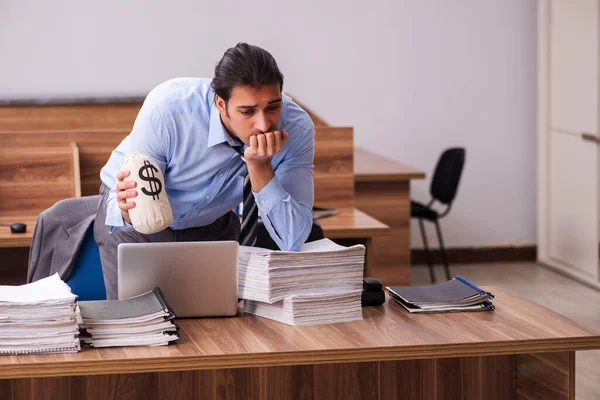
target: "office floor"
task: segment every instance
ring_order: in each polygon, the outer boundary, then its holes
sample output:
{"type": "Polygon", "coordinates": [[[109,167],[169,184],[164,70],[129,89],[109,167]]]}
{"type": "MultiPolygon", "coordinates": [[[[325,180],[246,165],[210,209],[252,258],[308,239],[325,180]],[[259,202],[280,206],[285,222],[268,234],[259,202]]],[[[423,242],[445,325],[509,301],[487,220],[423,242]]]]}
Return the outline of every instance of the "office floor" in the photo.
{"type": "MultiPolygon", "coordinates": [[[[491,285],[510,290],[570,318],[583,326],[600,332],[600,292],[548,270],[534,263],[500,263],[498,264],[482,264],[460,265],[451,266],[451,273],[463,276],[480,286],[491,285]]],[[[600,368],[600,350],[596,351],[584,351],[576,353],[576,400],[595,400],[600,399],[600,383],[597,372],[600,368]]],[[[413,285],[429,284],[429,276],[427,266],[412,266],[411,279],[413,285]]],[[[438,267],[435,274],[440,280],[444,276],[442,268],[438,267]]]]}

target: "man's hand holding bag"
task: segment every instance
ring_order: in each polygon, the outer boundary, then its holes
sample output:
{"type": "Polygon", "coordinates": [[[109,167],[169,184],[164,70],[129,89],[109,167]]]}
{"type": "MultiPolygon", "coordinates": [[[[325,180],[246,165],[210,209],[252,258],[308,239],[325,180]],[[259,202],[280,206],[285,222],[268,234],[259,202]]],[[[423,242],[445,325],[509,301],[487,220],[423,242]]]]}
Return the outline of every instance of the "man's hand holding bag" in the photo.
{"type": "Polygon", "coordinates": [[[165,189],[164,178],[157,164],[150,157],[137,152],[127,155],[124,159],[121,172],[117,173],[117,200],[123,216],[124,220],[132,224],[135,230],[144,234],[150,234],[159,232],[169,227],[173,222],[173,213],[165,189]]]}

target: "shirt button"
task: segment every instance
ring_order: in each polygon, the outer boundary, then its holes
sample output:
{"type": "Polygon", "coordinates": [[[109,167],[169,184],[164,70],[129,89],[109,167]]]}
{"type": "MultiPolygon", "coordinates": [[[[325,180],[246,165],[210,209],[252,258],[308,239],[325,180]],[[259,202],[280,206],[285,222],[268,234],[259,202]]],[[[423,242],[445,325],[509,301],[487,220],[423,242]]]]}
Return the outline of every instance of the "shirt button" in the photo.
{"type": "Polygon", "coordinates": [[[180,219],[180,222],[185,222],[185,219],[180,219]]]}
{"type": "Polygon", "coordinates": [[[208,194],[206,197],[206,199],[210,199],[211,198],[208,194]]]}
{"type": "Polygon", "coordinates": [[[265,200],[263,199],[261,199],[261,203],[264,204],[265,200]]]}
{"type": "Polygon", "coordinates": [[[224,173],[220,173],[219,176],[222,177],[224,176],[224,173]]]}

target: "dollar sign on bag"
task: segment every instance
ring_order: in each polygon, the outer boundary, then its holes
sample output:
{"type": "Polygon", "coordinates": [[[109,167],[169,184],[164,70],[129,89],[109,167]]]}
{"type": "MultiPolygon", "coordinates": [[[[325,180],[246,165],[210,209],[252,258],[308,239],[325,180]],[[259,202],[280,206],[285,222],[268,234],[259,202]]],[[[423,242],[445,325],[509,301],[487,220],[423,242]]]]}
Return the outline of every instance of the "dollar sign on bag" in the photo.
{"type": "Polygon", "coordinates": [[[160,198],[158,196],[162,189],[162,185],[159,179],[155,177],[154,173],[159,170],[146,160],[144,160],[144,166],[141,167],[139,171],[139,177],[143,180],[149,182],[149,190],[143,187],[141,189],[143,193],[149,196],[152,196],[154,201],[160,198]]]}

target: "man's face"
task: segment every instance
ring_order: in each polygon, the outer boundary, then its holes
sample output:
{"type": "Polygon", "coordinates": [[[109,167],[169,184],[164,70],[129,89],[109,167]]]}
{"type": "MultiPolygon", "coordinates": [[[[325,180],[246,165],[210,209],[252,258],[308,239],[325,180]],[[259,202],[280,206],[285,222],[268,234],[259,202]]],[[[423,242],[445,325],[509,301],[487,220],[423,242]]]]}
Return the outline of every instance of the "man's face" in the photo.
{"type": "Polygon", "coordinates": [[[264,86],[258,90],[248,86],[235,86],[232,90],[231,98],[226,105],[224,100],[216,95],[217,106],[221,115],[221,119],[228,132],[242,140],[245,144],[249,145],[249,140],[252,135],[278,130],[278,124],[281,112],[282,101],[280,88],[278,84],[264,86]]]}

